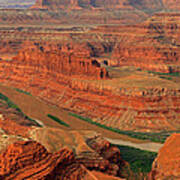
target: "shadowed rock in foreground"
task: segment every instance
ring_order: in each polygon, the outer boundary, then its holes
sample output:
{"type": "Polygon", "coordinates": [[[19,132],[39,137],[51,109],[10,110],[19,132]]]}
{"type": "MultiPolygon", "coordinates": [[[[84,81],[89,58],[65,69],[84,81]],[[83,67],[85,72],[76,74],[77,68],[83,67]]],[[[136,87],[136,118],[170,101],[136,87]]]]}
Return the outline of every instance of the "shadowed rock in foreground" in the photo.
{"type": "Polygon", "coordinates": [[[53,154],[48,152],[42,145],[34,141],[19,141],[10,145],[0,156],[0,179],[8,180],[17,179],[19,180],[24,179],[34,180],[35,179],[46,179],[48,180],[53,179],[74,180],[87,179],[85,180],[96,179],[100,179],[105,177],[110,180],[119,179],[111,176],[96,172],[90,172],[86,167],[75,160],[75,157],[72,151],[65,148],[53,154]]]}

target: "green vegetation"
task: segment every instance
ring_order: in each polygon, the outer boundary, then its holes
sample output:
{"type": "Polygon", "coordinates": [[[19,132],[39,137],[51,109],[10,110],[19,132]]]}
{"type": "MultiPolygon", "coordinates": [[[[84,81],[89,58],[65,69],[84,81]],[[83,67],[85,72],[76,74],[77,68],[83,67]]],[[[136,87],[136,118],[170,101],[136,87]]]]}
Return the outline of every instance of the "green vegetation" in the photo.
{"type": "Polygon", "coordinates": [[[142,71],[142,69],[140,68],[135,69],[138,71],[142,71]]]}
{"type": "Polygon", "coordinates": [[[143,172],[145,172],[146,173],[151,171],[152,164],[157,155],[157,153],[153,152],[146,151],[130,147],[126,146],[114,145],[117,146],[120,150],[122,159],[128,162],[130,165],[131,170],[136,173],[143,172]]]}
{"type": "Polygon", "coordinates": [[[168,80],[172,80],[172,77],[160,76],[159,75],[160,78],[168,80]]]}
{"type": "Polygon", "coordinates": [[[171,76],[180,77],[180,73],[178,72],[168,73],[156,72],[152,71],[148,71],[148,73],[152,73],[153,74],[163,76],[161,75],[171,76]]]}
{"type": "Polygon", "coordinates": [[[30,92],[27,92],[23,90],[16,88],[14,89],[19,92],[27,95],[32,96],[30,92]]]}
{"type": "Polygon", "coordinates": [[[169,80],[173,80],[173,77],[180,77],[180,73],[179,72],[165,73],[159,72],[149,71],[147,72],[158,76],[160,77],[158,78],[169,80]]]}
{"type": "Polygon", "coordinates": [[[0,94],[0,99],[4,101],[5,101],[9,108],[11,108],[15,109],[19,112],[21,112],[20,108],[16,105],[7,97],[1,93],[0,94]]]}
{"type": "Polygon", "coordinates": [[[69,124],[68,124],[56,117],[50,114],[46,115],[53,120],[64,126],[69,127],[70,127],[69,124]]]}
{"type": "Polygon", "coordinates": [[[176,132],[180,132],[180,131],[167,131],[156,133],[137,132],[129,131],[123,131],[116,128],[109,127],[105,125],[101,124],[97,122],[92,121],[90,118],[80,116],[80,115],[73,113],[69,113],[69,115],[70,115],[85,121],[89,123],[93,124],[97,126],[120,134],[131,136],[130,137],[139,139],[144,140],[151,140],[149,141],[164,143],[167,137],[171,135],[171,134],[176,132]]]}
{"type": "Polygon", "coordinates": [[[1,93],[0,94],[0,99],[6,102],[7,106],[10,108],[14,109],[20,113],[21,113],[22,116],[27,119],[31,121],[37,125],[37,126],[41,127],[41,125],[34,120],[29,117],[23,113],[19,107],[15,104],[6,96],[1,93]]]}

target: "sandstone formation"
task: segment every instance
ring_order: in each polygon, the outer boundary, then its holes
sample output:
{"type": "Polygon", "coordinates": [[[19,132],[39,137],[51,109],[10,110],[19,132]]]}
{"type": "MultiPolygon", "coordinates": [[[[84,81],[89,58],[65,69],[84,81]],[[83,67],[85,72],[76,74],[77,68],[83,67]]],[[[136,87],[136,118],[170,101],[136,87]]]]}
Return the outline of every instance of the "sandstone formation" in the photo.
{"type": "Polygon", "coordinates": [[[123,34],[122,32],[126,30],[130,33],[125,35],[122,39],[114,46],[111,59],[113,65],[119,65],[117,66],[128,65],[134,65],[134,66],[153,71],[162,72],[166,73],[179,72],[179,62],[180,58],[179,51],[179,42],[178,37],[180,32],[178,20],[180,15],[175,13],[169,14],[164,13],[160,13],[155,15],[142,24],[131,26],[119,27],[118,35],[123,34]]]}
{"type": "Polygon", "coordinates": [[[68,8],[72,9],[89,8],[104,8],[125,9],[132,9],[136,8],[137,9],[144,10],[148,9],[151,11],[156,11],[164,9],[171,9],[175,10],[179,9],[177,3],[180,3],[180,0],[176,1],[170,0],[172,1],[162,0],[164,1],[158,0],[159,1],[154,0],[150,2],[147,0],[139,0],[135,1],[131,0],[103,0],[105,1],[99,0],[89,0],[87,1],[83,0],[77,1],[79,0],[52,0],[54,1],[46,0],[37,0],[35,4],[35,5],[32,6],[32,8],[49,9],[49,10],[62,8],[63,9],[68,8]]]}
{"type": "MultiPolygon", "coordinates": [[[[180,129],[180,90],[179,86],[180,80],[179,76],[180,70],[180,43],[179,38],[180,32],[179,13],[158,13],[142,22],[154,12],[168,9],[175,10],[179,9],[176,1],[155,1],[107,0],[103,1],[99,0],[88,1],[84,0],[37,0],[36,4],[29,10],[0,10],[0,83],[25,90],[50,105],[54,105],[92,119],[95,122],[115,129],[145,132],[175,131],[180,129]]],[[[0,179],[83,179],[116,179],[122,176],[124,167],[128,167],[127,163],[122,159],[119,149],[113,146],[99,135],[87,132],[65,131],[58,129],[46,127],[37,127],[37,123],[31,121],[21,113],[1,102],[0,107],[0,148],[3,152],[0,156],[0,179]]],[[[172,139],[178,142],[179,135],[174,135],[166,141],[168,145],[163,147],[154,164],[150,179],[167,178],[179,178],[179,168],[177,164],[179,157],[178,151],[174,147],[172,139]]]]}
{"type": "Polygon", "coordinates": [[[94,132],[84,131],[80,132],[74,131],[66,131],[58,128],[38,127],[35,122],[26,118],[15,108],[8,108],[4,103],[1,94],[0,109],[1,112],[0,119],[0,179],[59,179],[71,179],[76,180],[83,179],[90,180],[95,178],[99,179],[102,177],[109,179],[120,179],[113,176],[122,176],[123,168],[127,166],[126,162],[121,157],[119,149],[112,145],[107,141],[101,137],[101,135],[94,132]],[[98,144],[99,149],[95,148],[98,144]]]}
{"type": "Polygon", "coordinates": [[[174,9],[179,10],[180,5],[179,7],[180,4],[180,1],[176,1],[170,0],[171,1],[165,0],[161,1],[163,2],[165,8],[168,9],[174,9]]]}
{"type": "MultiPolygon", "coordinates": [[[[41,25],[45,24],[50,26],[50,30],[53,27],[58,27],[64,27],[59,24],[66,26],[70,25],[74,26],[75,25],[79,26],[89,24],[93,25],[98,24],[127,24],[137,22],[141,22],[150,15],[145,12],[137,10],[122,1],[106,1],[106,4],[102,1],[97,1],[97,2],[81,0],[82,1],[72,0],[57,0],[59,1],[54,0],[50,1],[51,0],[40,0],[30,8],[26,9],[18,9],[14,8],[10,9],[1,9],[1,1],[0,4],[0,23],[19,25],[19,27],[17,26],[11,27],[11,30],[17,27],[20,32],[22,30],[22,26],[32,24],[36,24],[36,27],[41,27],[41,25]],[[58,26],[52,26],[52,24],[56,24],[58,26]]],[[[8,26],[2,28],[7,30],[8,26]]],[[[24,4],[28,4],[28,2],[23,2],[24,4]]],[[[3,6],[7,7],[7,3],[3,6]]],[[[17,3],[13,3],[14,5],[17,3]]]]}
{"type": "Polygon", "coordinates": [[[121,158],[121,154],[118,148],[112,145],[99,134],[95,132],[91,131],[84,131],[80,132],[74,131],[64,131],[59,129],[49,128],[36,128],[30,132],[30,138],[31,138],[36,141],[39,142],[47,148],[49,152],[56,152],[60,149],[64,147],[67,147],[75,152],[75,158],[78,163],[82,164],[89,170],[100,171],[106,174],[112,175],[115,176],[122,177],[123,169],[124,167],[128,167],[128,164],[121,158]],[[43,134],[43,136],[40,135],[43,134]]]}
{"type": "MultiPolygon", "coordinates": [[[[62,108],[67,109],[83,116],[91,118],[94,121],[104,125],[125,130],[144,131],[148,132],[150,131],[179,130],[179,107],[180,102],[179,89],[179,74],[180,70],[179,63],[179,13],[160,13],[156,14],[142,23],[135,25],[126,25],[116,26],[112,25],[100,26],[73,26],[67,27],[57,26],[57,22],[61,23],[60,19],[65,22],[67,17],[61,19],[57,11],[56,15],[47,11],[29,10],[25,13],[24,11],[18,11],[18,17],[14,14],[12,23],[17,20],[19,22],[24,23],[24,17],[28,14],[27,21],[36,23],[42,21],[46,24],[49,19],[50,25],[45,26],[23,25],[19,27],[13,26],[12,30],[8,27],[3,27],[0,33],[2,40],[0,45],[2,54],[0,65],[0,82],[25,90],[49,103],[57,105],[62,108]],[[122,69],[132,66],[140,70],[132,71],[128,69],[122,69]],[[168,77],[160,74],[156,76],[155,72],[164,73],[169,73],[168,77]]],[[[9,12],[1,19],[11,19],[13,15],[9,12]]],[[[80,22],[88,22],[76,15],[76,20],[80,22]]],[[[107,20],[114,24],[114,19],[111,15],[107,20]]],[[[98,11],[98,17],[101,16],[102,11],[98,11]]]]}
{"type": "Polygon", "coordinates": [[[151,179],[155,180],[160,179],[164,180],[167,179],[171,179],[176,180],[180,179],[180,139],[180,134],[173,134],[167,139],[164,145],[160,150],[156,159],[153,164],[150,180],[151,179]]]}
{"type": "MultiPolygon", "coordinates": [[[[25,64],[23,59],[23,61],[14,60],[14,62],[9,62],[1,61],[0,65],[1,75],[1,82],[20,88],[28,91],[49,103],[57,104],[61,107],[91,118],[95,121],[105,125],[126,130],[147,131],[176,130],[179,128],[179,105],[180,101],[179,94],[179,90],[174,83],[169,82],[166,80],[158,80],[155,76],[151,81],[148,74],[144,79],[140,75],[121,78],[121,80],[114,79],[99,81],[97,76],[88,76],[84,73],[71,75],[71,77],[64,73],[55,73],[45,68],[39,67],[38,64],[30,65],[25,64]],[[157,87],[147,87],[147,89],[142,89],[136,85],[131,87],[132,83],[136,82],[137,78],[137,83],[147,81],[147,86],[155,83],[167,86],[167,88],[157,87]],[[125,85],[126,88],[122,86],[124,80],[128,80],[130,83],[125,85]]],[[[56,68],[56,66],[52,66],[49,68],[56,68]]]]}
{"type": "Polygon", "coordinates": [[[121,179],[113,176],[121,176],[123,166],[124,167],[128,165],[121,159],[119,150],[101,137],[94,134],[92,137],[89,132],[83,136],[79,133],[74,131],[70,132],[63,131],[59,129],[45,128],[37,128],[36,132],[32,132],[33,136],[29,135],[29,139],[15,140],[14,144],[10,144],[0,155],[0,178],[3,179],[59,179],[71,179],[76,180],[83,179],[81,180],[101,179],[101,177],[107,178],[108,180],[117,179],[121,179]],[[59,149],[55,151],[50,148],[51,151],[47,151],[40,143],[45,144],[45,147],[56,146],[59,144],[59,149]],[[101,153],[97,151],[96,147],[96,143],[101,144],[101,153]],[[42,139],[37,133],[37,136],[35,135],[38,131],[44,134],[42,139]],[[91,148],[86,141],[91,142],[92,150],[91,148]],[[39,143],[31,140],[32,139],[38,140],[39,143]],[[55,137],[60,134],[59,140],[55,137]],[[51,141],[48,142],[49,137],[51,137],[51,141]],[[71,140],[74,144],[74,145],[70,143],[71,140]],[[54,132],[56,134],[54,137],[54,132]],[[74,155],[72,149],[75,153],[74,155]],[[91,137],[90,139],[89,134],[91,137]]]}
{"type": "Polygon", "coordinates": [[[89,146],[94,150],[102,157],[107,160],[111,163],[117,166],[112,166],[112,170],[114,167],[114,171],[110,172],[110,170],[108,170],[110,174],[118,176],[122,176],[122,168],[123,168],[127,165],[125,161],[121,158],[120,150],[116,147],[111,145],[108,141],[104,139],[100,136],[98,136],[96,137],[90,138],[86,141],[89,146]]]}
{"type": "Polygon", "coordinates": [[[57,177],[60,179],[77,179],[83,176],[84,171],[79,164],[75,164],[75,160],[72,151],[66,150],[68,149],[63,149],[58,152],[54,154],[48,153],[46,149],[40,144],[33,141],[29,141],[23,142],[24,141],[19,141],[7,147],[7,150],[0,155],[0,178],[8,180],[9,179],[57,179],[57,177]]]}
{"type": "Polygon", "coordinates": [[[60,9],[67,9],[65,8],[73,9],[90,8],[125,8],[129,8],[131,9],[132,7],[128,5],[128,4],[127,0],[122,0],[124,1],[118,0],[119,1],[111,0],[107,0],[103,1],[99,0],[87,0],[89,1],[83,0],[79,0],[81,1],[75,0],[52,0],[54,1],[46,0],[37,0],[36,3],[32,8],[48,9],[50,10],[62,8],[60,9]]]}
{"type": "Polygon", "coordinates": [[[28,44],[14,59],[17,59],[16,63],[21,62],[23,62],[24,66],[30,66],[34,67],[39,71],[43,71],[49,73],[49,72],[53,74],[58,76],[59,73],[64,74],[69,76],[74,75],[83,75],[95,77],[97,79],[104,79],[108,78],[108,73],[105,68],[101,68],[99,63],[94,58],[93,60],[90,56],[90,51],[87,46],[86,46],[79,44],[74,45],[76,44],[71,45],[70,43],[64,45],[58,44],[57,43],[54,47],[53,44],[46,45],[42,43],[37,43],[35,42],[31,45],[28,44]]]}

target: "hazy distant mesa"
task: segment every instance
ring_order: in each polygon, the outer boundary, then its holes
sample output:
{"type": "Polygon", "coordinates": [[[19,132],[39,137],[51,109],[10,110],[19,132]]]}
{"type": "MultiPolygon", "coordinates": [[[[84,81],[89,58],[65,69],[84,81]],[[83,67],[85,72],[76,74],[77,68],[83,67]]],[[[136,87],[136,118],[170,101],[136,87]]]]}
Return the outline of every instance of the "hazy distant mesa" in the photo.
{"type": "Polygon", "coordinates": [[[24,0],[26,1],[22,0],[0,0],[0,8],[27,8],[31,6],[35,3],[35,0],[24,0]]]}

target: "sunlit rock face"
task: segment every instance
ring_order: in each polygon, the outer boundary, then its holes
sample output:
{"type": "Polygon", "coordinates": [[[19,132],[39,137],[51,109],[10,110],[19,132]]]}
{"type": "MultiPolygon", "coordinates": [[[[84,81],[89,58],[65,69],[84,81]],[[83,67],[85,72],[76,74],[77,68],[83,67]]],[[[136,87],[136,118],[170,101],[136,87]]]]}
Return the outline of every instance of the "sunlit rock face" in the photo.
{"type": "Polygon", "coordinates": [[[173,134],[173,135],[169,137],[166,141],[164,145],[160,150],[156,159],[153,164],[151,175],[150,179],[156,180],[157,179],[169,179],[178,180],[180,177],[180,138],[180,134],[173,134]]]}

